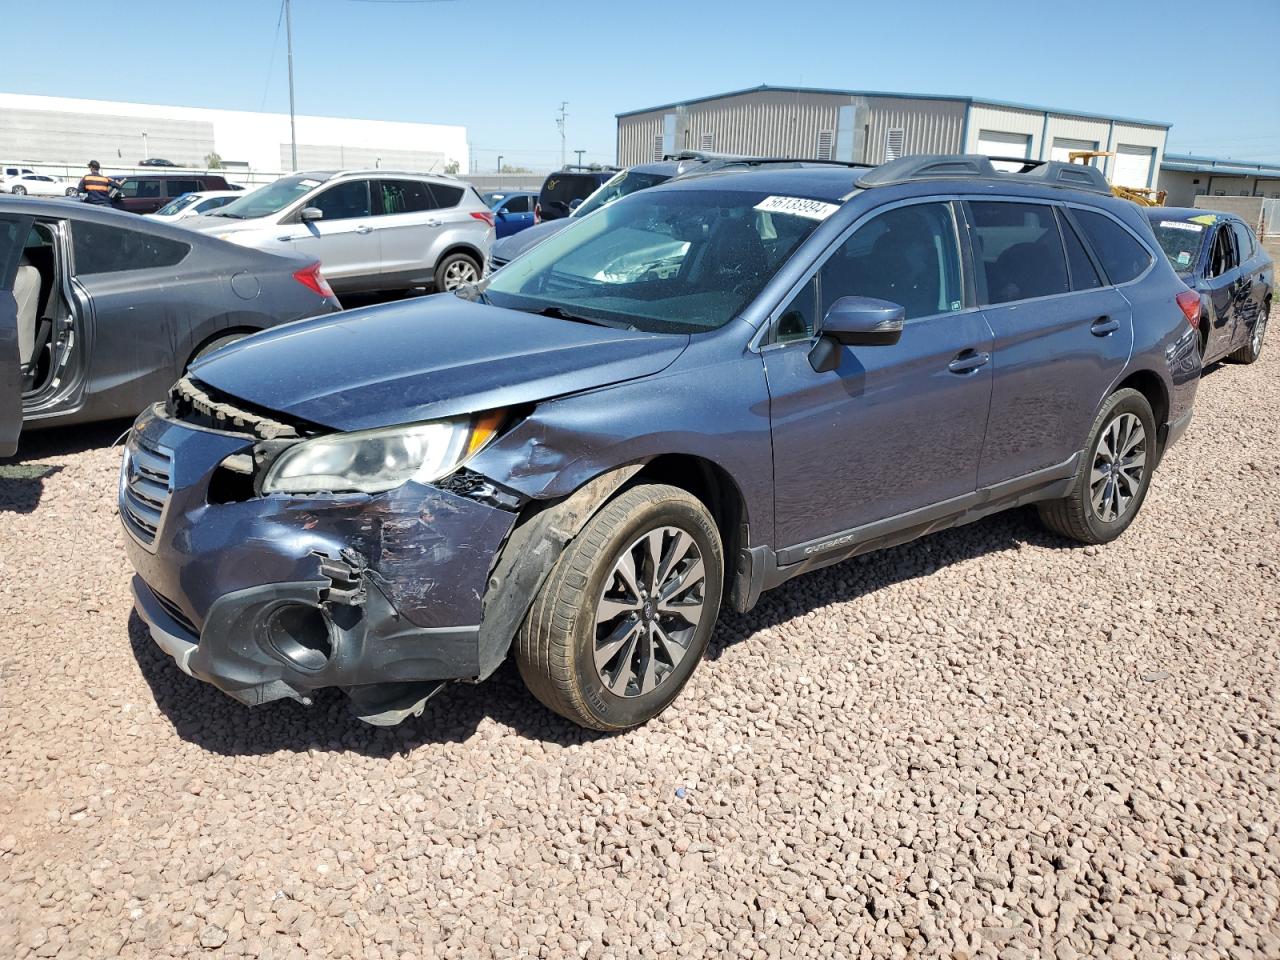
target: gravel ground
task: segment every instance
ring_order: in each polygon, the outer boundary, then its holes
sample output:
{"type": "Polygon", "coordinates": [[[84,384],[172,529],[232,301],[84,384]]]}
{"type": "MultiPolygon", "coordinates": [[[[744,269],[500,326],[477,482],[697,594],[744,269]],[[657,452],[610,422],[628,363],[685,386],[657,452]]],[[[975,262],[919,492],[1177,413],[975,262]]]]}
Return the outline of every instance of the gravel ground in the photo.
{"type": "Polygon", "coordinates": [[[432,701],[422,719],[382,732],[353,720],[337,696],[248,710],[181,673],[154,648],[131,611],[113,491],[119,454],[106,447],[120,426],[27,437],[25,462],[1,468],[0,491],[0,957],[330,956],[387,957],[631,956],[1280,957],[1280,639],[1275,598],[1280,564],[1280,349],[1250,368],[1222,366],[1206,374],[1193,427],[1161,468],[1140,519],[1116,545],[1076,549],[1042,532],[1032,512],[1011,513],[811,575],[767,596],[755,612],[723,622],[710,655],[672,711],[643,729],[613,738],[584,733],[546,712],[524,692],[509,666],[481,687],[456,687],[432,701]]]}

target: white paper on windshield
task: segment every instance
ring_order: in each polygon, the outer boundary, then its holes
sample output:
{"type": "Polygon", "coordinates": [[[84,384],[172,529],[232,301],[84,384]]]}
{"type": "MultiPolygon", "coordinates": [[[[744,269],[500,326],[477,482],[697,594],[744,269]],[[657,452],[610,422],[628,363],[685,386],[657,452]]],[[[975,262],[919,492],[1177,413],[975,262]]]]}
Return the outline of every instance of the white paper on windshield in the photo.
{"type": "Polygon", "coordinates": [[[764,212],[793,215],[818,220],[825,220],[839,209],[838,205],[800,197],[770,196],[756,205],[754,209],[764,212]]]}
{"type": "Polygon", "coordinates": [[[1189,265],[1191,261],[1191,256],[1190,252],[1183,251],[1178,254],[1177,261],[1178,265],[1183,266],[1189,265]]]}
{"type": "Polygon", "coordinates": [[[314,187],[319,185],[321,181],[313,179],[308,178],[300,181],[300,185],[309,188],[314,187]]]}
{"type": "Polygon", "coordinates": [[[1180,221],[1165,220],[1159,223],[1160,227],[1165,228],[1183,230],[1194,232],[1203,232],[1204,226],[1200,224],[1191,223],[1180,221]]]}

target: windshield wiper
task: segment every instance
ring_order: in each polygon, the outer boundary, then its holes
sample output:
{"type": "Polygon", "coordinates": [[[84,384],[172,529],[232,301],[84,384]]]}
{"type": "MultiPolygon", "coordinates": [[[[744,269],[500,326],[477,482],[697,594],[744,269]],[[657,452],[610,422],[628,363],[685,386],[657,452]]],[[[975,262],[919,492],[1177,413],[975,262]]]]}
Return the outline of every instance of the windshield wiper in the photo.
{"type": "Polygon", "coordinates": [[[538,315],[574,322],[578,322],[617,329],[630,329],[629,325],[616,323],[597,318],[589,317],[569,312],[558,306],[549,306],[537,310],[529,311],[538,315]]]}
{"type": "Polygon", "coordinates": [[[243,215],[221,211],[215,211],[209,214],[209,216],[213,216],[237,219],[245,219],[243,215]]]}

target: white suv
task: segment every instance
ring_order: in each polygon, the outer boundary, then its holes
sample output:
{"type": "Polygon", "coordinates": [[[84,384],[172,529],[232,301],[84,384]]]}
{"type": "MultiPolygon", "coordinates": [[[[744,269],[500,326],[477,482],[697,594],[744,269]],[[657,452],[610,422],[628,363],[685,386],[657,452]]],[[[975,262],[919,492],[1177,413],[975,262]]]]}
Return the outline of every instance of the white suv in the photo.
{"type": "Polygon", "coordinates": [[[294,252],[318,259],[331,286],[339,293],[399,289],[428,285],[443,291],[480,279],[495,236],[493,213],[469,184],[450,177],[374,169],[291,174],[182,225],[236,243],[268,251],[294,252]]]}

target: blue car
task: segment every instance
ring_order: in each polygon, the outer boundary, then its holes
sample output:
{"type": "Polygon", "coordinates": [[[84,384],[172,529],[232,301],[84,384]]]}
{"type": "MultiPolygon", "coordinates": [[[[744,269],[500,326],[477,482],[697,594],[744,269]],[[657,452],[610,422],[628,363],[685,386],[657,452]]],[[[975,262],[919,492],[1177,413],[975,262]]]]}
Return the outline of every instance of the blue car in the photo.
{"type": "Polygon", "coordinates": [[[1157,240],[1180,277],[1199,294],[1198,325],[1201,360],[1206,365],[1224,358],[1246,364],[1254,362],[1261,354],[1272,303],[1274,276],[1273,262],[1248,224],[1234,215],[1195,208],[1150,208],[1147,213],[1157,240]]]}
{"type": "Polygon", "coordinates": [[[534,696],[573,722],[602,731],[624,730],[656,716],[674,700],[703,656],[722,606],[745,612],[767,591],[806,571],[1031,502],[1051,529],[1080,543],[1106,544],[1134,523],[1163,454],[1188,426],[1201,370],[1194,321],[1200,300],[1177,277],[1136,205],[1112,197],[1099,171],[1063,163],[1028,163],[1025,173],[998,173],[985,156],[905,157],[876,168],[766,169],[673,180],[626,196],[562,231],[485,281],[445,294],[288,324],[207,357],[136,422],[127,442],[118,496],[138,611],[158,645],[184,670],[251,706],[340,687],[362,719],[384,725],[414,714],[447,682],[484,680],[511,654],[534,696]]]}
{"type": "Polygon", "coordinates": [[[482,194],[482,199],[489,205],[495,216],[495,226],[497,239],[513,235],[535,225],[535,205],[539,194],[532,192],[494,192],[482,194]]]}

